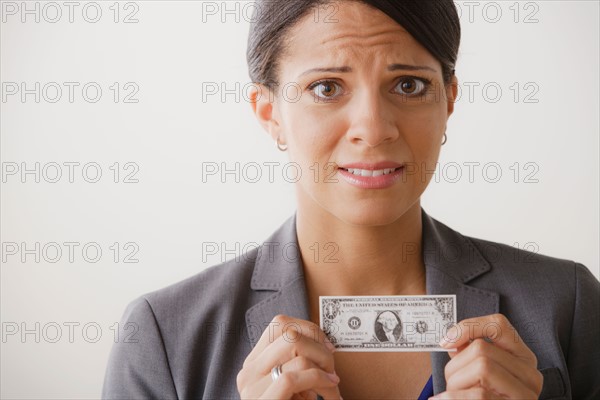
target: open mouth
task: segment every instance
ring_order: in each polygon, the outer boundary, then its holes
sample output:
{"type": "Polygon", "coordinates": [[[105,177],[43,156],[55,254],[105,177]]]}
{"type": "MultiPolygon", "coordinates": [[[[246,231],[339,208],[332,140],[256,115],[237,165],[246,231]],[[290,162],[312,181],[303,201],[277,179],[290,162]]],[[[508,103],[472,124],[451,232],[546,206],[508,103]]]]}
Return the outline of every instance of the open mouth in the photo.
{"type": "Polygon", "coordinates": [[[376,176],[387,175],[399,170],[403,168],[402,166],[397,168],[389,168],[374,170],[370,170],[354,168],[339,168],[350,173],[354,175],[367,177],[370,176],[376,176]]]}

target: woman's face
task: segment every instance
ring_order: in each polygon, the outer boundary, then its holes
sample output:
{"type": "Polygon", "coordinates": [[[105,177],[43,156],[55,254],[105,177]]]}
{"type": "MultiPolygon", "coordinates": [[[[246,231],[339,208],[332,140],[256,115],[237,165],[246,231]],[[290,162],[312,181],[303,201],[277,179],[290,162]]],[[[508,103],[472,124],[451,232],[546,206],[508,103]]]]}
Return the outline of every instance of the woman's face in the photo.
{"type": "Polygon", "coordinates": [[[381,225],[390,223],[402,216],[420,197],[430,180],[437,161],[448,117],[452,112],[456,85],[444,87],[440,63],[395,21],[380,11],[358,2],[336,2],[335,23],[328,17],[332,8],[308,15],[289,31],[287,52],[280,57],[279,86],[273,104],[264,95],[255,109],[260,121],[275,139],[288,146],[289,161],[300,165],[302,175],[297,184],[299,208],[318,207],[312,211],[325,211],[348,223],[359,225],[381,225]],[[374,163],[390,162],[390,166],[364,165],[361,171],[346,171],[339,168],[355,163],[374,163]],[[381,171],[395,166],[404,166],[397,172],[381,171]],[[368,176],[354,177],[356,173],[368,176]]]}

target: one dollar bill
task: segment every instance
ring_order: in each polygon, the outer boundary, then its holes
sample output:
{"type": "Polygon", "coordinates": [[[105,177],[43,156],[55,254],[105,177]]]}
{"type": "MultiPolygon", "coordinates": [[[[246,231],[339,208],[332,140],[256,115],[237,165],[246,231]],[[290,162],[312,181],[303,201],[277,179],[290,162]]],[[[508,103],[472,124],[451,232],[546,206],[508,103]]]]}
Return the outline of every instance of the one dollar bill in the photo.
{"type": "Polygon", "coordinates": [[[456,295],[426,295],[424,296],[320,296],[320,326],[338,351],[359,351],[363,352],[390,351],[449,351],[438,345],[440,341],[450,327],[456,324],[456,295]]]}

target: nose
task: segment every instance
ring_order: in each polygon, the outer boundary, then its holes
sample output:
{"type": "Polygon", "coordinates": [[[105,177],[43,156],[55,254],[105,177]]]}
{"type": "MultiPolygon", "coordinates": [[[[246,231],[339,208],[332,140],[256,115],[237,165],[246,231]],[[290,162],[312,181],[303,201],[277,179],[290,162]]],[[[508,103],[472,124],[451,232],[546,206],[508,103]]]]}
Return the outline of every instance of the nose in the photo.
{"type": "Polygon", "coordinates": [[[396,123],[396,112],[381,93],[375,90],[365,90],[359,94],[357,93],[353,99],[348,111],[348,117],[350,121],[349,127],[346,136],[351,142],[371,147],[375,147],[386,142],[390,143],[398,139],[399,133],[396,123]]]}

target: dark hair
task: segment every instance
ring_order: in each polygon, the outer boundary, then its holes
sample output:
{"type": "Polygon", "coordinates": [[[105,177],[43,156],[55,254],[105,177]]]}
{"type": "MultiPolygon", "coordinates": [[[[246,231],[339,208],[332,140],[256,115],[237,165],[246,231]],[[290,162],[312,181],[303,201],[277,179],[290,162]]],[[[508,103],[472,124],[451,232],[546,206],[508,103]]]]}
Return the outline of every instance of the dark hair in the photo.
{"type": "MultiPolygon", "coordinates": [[[[358,1],[379,9],[398,23],[439,61],[442,67],[442,74],[445,84],[449,83],[453,75],[459,47],[461,34],[458,13],[452,0],[344,0],[348,1],[358,1]]],[[[279,59],[286,49],[286,33],[302,18],[318,7],[339,1],[340,0],[257,0],[253,17],[251,21],[247,51],[247,61],[252,82],[263,84],[271,89],[278,85],[279,59]]]]}

